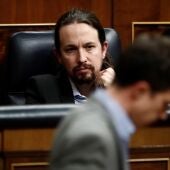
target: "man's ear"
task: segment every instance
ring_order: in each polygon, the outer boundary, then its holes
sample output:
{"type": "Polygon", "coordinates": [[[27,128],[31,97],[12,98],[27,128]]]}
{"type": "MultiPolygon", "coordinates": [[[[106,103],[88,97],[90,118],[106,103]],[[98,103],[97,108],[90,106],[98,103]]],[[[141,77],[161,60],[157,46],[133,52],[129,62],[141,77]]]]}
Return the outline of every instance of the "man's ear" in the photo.
{"type": "Polygon", "coordinates": [[[133,100],[134,98],[135,100],[138,99],[144,95],[150,93],[151,91],[151,89],[149,83],[148,83],[145,81],[140,81],[136,83],[132,86],[131,96],[133,100]]]}
{"type": "Polygon", "coordinates": [[[61,64],[60,52],[55,48],[53,48],[53,53],[56,59],[56,62],[59,64],[61,64]]]}
{"type": "Polygon", "coordinates": [[[108,41],[105,41],[102,45],[103,60],[106,56],[106,55],[108,48],[108,44],[109,46],[108,41]]]}

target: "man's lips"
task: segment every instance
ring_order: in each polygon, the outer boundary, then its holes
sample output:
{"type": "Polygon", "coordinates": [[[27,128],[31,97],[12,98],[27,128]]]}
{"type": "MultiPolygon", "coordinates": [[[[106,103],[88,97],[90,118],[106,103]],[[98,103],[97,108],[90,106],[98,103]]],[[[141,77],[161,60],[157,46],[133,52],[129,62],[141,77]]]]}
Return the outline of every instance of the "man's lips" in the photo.
{"type": "Polygon", "coordinates": [[[91,70],[88,68],[78,68],[80,69],[76,69],[75,72],[79,74],[82,73],[86,73],[91,70]]]}
{"type": "Polygon", "coordinates": [[[91,70],[91,68],[89,67],[82,66],[80,67],[75,68],[75,71],[82,71],[87,70],[91,70]]]}
{"type": "Polygon", "coordinates": [[[76,75],[82,74],[86,74],[93,71],[95,69],[90,65],[83,64],[79,66],[78,66],[73,69],[74,74],[78,74],[76,75]]]}

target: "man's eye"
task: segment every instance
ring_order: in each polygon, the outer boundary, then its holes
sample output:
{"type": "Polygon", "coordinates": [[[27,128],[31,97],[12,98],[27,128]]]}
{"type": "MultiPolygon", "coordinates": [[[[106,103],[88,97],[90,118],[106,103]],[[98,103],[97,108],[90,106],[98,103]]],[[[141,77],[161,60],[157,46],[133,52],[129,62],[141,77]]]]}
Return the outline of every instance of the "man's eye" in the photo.
{"type": "Polygon", "coordinates": [[[94,48],[96,46],[90,45],[85,48],[88,50],[90,50],[94,48]]]}
{"type": "Polygon", "coordinates": [[[70,49],[66,49],[65,52],[67,53],[71,53],[75,51],[75,49],[73,48],[68,48],[70,49]]]}

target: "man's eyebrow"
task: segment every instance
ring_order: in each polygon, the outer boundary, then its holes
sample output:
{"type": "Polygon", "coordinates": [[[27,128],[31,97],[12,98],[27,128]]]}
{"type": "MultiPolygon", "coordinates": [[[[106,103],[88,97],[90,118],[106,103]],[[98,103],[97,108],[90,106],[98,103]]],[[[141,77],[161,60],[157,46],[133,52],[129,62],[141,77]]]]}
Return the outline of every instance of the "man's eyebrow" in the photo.
{"type": "Polygon", "coordinates": [[[65,45],[65,47],[76,47],[76,45],[72,44],[69,44],[65,45]]]}
{"type": "MultiPolygon", "coordinates": [[[[96,43],[92,41],[87,41],[89,42],[85,42],[83,45],[83,46],[90,45],[95,45],[96,43]]],[[[69,43],[65,45],[64,48],[66,48],[69,47],[67,48],[72,47],[77,47],[77,45],[69,43]]]]}
{"type": "Polygon", "coordinates": [[[91,42],[86,42],[85,45],[93,44],[97,44],[95,42],[89,41],[91,42]]]}

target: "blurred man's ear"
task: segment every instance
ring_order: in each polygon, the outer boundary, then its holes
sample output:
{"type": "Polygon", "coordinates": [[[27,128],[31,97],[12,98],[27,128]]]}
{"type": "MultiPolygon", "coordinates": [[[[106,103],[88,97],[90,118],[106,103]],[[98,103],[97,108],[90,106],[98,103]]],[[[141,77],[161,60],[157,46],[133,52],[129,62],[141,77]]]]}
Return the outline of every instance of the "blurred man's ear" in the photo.
{"type": "Polygon", "coordinates": [[[53,49],[53,53],[56,59],[56,62],[59,64],[61,64],[61,60],[59,51],[54,47],[53,49]]]}
{"type": "Polygon", "coordinates": [[[140,98],[144,95],[149,94],[151,93],[151,89],[149,83],[148,83],[145,81],[140,81],[138,82],[133,85],[132,86],[132,91],[131,95],[132,99],[136,100],[140,98]]]}

